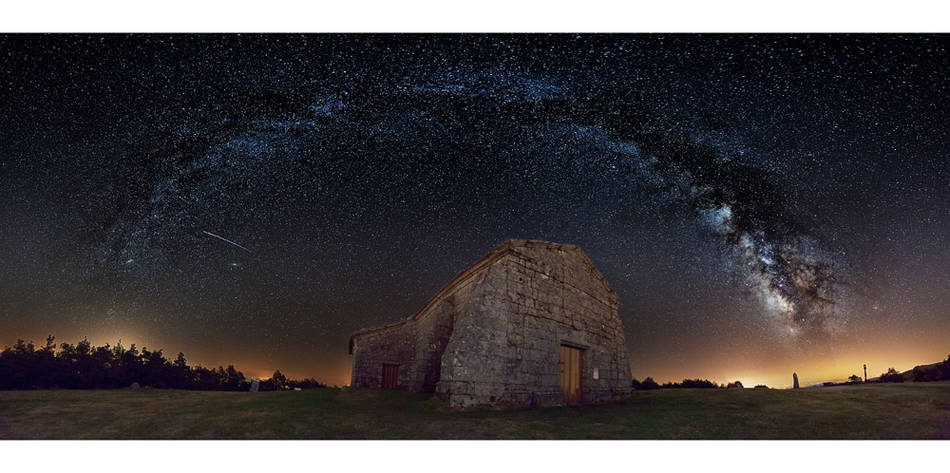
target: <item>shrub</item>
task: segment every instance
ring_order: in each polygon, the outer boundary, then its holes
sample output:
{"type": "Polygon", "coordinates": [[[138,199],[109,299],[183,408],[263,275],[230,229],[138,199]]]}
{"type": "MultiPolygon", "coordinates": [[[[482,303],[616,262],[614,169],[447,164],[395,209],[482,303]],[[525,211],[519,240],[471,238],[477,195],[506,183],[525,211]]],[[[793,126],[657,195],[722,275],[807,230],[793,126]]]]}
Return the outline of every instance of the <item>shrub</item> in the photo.
{"type": "Polygon", "coordinates": [[[898,372],[897,372],[895,368],[891,367],[886,373],[882,373],[880,377],[881,382],[885,383],[894,382],[903,382],[904,380],[902,375],[898,372]]]}

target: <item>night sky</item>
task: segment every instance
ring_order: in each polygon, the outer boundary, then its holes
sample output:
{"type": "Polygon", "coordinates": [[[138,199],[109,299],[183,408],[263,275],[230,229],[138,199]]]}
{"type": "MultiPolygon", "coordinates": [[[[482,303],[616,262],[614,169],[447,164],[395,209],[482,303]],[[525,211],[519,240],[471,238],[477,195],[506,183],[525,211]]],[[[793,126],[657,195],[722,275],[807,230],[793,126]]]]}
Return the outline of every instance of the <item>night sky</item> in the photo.
{"type": "Polygon", "coordinates": [[[619,294],[633,376],[663,381],[694,377],[785,387],[796,370],[804,384],[845,378],[868,363],[868,376],[945,359],[950,350],[950,67],[949,36],[799,35],[465,35],[7,35],[0,43],[0,345],[56,334],[59,342],[130,343],[187,355],[190,364],[234,364],[247,375],[268,377],[273,370],[341,385],[349,382],[348,335],[355,330],[408,317],[457,274],[509,237],[578,244],[619,294]]]}

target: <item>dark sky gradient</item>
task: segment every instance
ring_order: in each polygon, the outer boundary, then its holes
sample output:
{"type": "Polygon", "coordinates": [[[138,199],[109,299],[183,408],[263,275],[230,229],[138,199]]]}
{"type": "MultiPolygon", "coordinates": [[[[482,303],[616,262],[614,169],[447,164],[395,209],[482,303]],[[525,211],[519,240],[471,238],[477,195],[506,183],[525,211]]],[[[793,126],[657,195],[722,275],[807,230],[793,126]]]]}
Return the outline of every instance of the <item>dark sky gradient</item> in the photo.
{"type": "Polygon", "coordinates": [[[783,387],[796,370],[804,383],[844,378],[869,362],[869,374],[944,359],[950,351],[950,180],[950,86],[947,36],[489,35],[224,35],[11,35],[0,41],[0,345],[55,334],[60,340],[147,345],[207,365],[234,363],[248,375],[269,375],[274,369],[344,385],[349,379],[348,333],[409,316],[455,275],[509,237],[579,244],[620,294],[633,375],[663,380],[697,377],[783,387]]]}

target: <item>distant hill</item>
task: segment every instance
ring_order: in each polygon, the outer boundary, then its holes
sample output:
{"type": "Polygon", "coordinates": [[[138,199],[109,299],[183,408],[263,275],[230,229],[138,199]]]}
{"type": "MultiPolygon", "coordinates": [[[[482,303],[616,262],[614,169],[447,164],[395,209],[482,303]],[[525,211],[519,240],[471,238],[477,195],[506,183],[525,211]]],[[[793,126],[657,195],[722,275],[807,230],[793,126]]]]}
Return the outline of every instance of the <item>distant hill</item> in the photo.
{"type": "MultiPolygon", "coordinates": [[[[940,365],[946,363],[950,363],[950,355],[947,360],[935,362],[930,364],[918,365],[909,370],[899,373],[904,382],[913,382],[915,379],[915,370],[919,370],[924,375],[926,380],[931,381],[942,379],[947,379],[946,377],[942,378],[933,375],[939,374],[940,365]]],[[[817,383],[807,386],[808,388],[835,386],[843,384],[848,384],[844,381],[839,381],[834,381],[817,383]]],[[[868,378],[867,382],[871,383],[880,382],[880,376],[868,378]]]]}
{"type": "Polygon", "coordinates": [[[925,365],[918,365],[911,369],[907,371],[900,373],[905,382],[913,381],[915,377],[914,372],[915,369],[919,369],[922,373],[928,374],[938,369],[938,365],[944,362],[943,361],[937,362],[925,365]]]}

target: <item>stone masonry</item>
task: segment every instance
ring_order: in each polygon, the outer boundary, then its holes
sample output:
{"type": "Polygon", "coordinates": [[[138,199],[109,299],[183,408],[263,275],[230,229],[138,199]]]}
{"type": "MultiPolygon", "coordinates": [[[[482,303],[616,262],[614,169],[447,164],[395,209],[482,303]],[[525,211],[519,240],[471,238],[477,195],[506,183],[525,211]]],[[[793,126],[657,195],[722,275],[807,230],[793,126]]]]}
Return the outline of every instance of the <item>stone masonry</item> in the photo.
{"type": "Polygon", "coordinates": [[[566,402],[559,381],[561,345],[582,349],[581,376],[582,402],[597,402],[622,397],[630,393],[630,378],[622,323],[617,315],[618,297],[580,248],[573,245],[537,241],[509,240],[464,271],[428,301],[420,311],[406,320],[357,332],[350,338],[350,352],[353,356],[352,386],[382,387],[383,364],[398,365],[397,388],[420,392],[433,392],[447,399],[453,407],[526,407],[532,405],[560,405],[566,402]]]}

